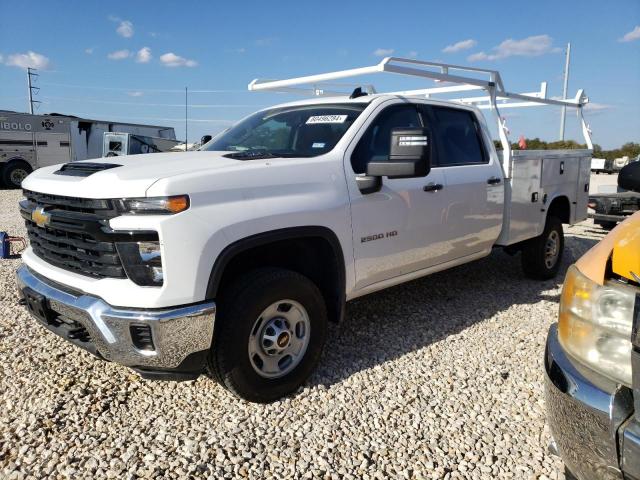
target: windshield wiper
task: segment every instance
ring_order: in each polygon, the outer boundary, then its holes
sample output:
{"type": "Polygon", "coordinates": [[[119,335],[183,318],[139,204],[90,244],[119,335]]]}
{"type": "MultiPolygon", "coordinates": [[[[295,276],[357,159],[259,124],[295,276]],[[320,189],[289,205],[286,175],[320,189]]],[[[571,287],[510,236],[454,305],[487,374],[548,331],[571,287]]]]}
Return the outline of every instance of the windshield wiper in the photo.
{"type": "Polygon", "coordinates": [[[245,151],[240,151],[234,152],[224,155],[225,157],[234,159],[245,160],[252,159],[273,158],[277,158],[280,156],[270,152],[262,150],[247,150],[245,151]]]}

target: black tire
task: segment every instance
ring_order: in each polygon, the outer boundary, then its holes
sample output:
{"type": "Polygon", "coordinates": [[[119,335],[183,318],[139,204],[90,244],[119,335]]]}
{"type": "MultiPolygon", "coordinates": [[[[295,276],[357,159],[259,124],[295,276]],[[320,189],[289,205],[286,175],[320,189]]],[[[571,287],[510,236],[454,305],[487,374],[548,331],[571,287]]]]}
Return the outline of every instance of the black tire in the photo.
{"type": "Polygon", "coordinates": [[[565,466],[565,480],[578,480],[577,477],[574,476],[569,469],[565,466]]]}
{"type": "Polygon", "coordinates": [[[616,227],[617,223],[618,222],[608,221],[602,221],[597,224],[603,229],[607,230],[611,230],[616,227]]]}
{"type": "Polygon", "coordinates": [[[208,369],[212,377],[237,396],[250,402],[265,403],[274,401],[297,390],[311,374],[320,358],[327,334],[327,314],[324,299],[316,285],[307,278],[293,271],[275,268],[265,268],[252,271],[242,276],[221,294],[219,299],[213,343],[208,358],[208,369]],[[284,300],[291,300],[302,306],[306,312],[309,326],[309,337],[306,349],[293,369],[282,376],[275,378],[266,378],[256,370],[255,361],[250,359],[249,346],[252,337],[256,338],[257,332],[265,328],[269,318],[261,319],[259,326],[255,325],[268,307],[284,300]]]}
{"type": "Polygon", "coordinates": [[[23,161],[17,160],[8,163],[5,167],[2,173],[2,180],[5,186],[15,189],[20,188],[22,181],[28,174],[32,172],[32,169],[29,164],[23,161]]]}
{"type": "Polygon", "coordinates": [[[561,264],[564,247],[564,239],[562,223],[556,216],[550,216],[547,219],[544,231],[541,235],[526,242],[522,249],[522,267],[524,272],[527,277],[540,280],[547,280],[555,277],[561,264]],[[556,255],[552,258],[548,258],[551,254],[547,248],[553,248],[547,243],[555,240],[556,255]]]}

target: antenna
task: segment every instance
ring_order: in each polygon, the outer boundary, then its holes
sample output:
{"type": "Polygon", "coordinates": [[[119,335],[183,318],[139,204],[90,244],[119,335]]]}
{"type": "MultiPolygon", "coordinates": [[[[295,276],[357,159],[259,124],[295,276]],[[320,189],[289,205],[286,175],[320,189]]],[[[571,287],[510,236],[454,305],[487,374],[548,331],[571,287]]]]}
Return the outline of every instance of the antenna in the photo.
{"type": "MultiPolygon", "coordinates": [[[[568,43],[567,45],[565,61],[565,66],[563,76],[564,76],[563,93],[563,101],[567,96],[569,72],[570,61],[571,43],[568,43]]],[[[561,109],[561,120],[560,127],[559,140],[564,141],[565,130],[566,106],[563,105],[561,109]]]]}
{"type": "Polygon", "coordinates": [[[185,148],[185,152],[187,151],[188,147],[188,87],[185,87],[185,148]]]}
{"type": "Polygon", "coordinates": [[[32,77],[39,77],[39,74],[35,73],[36,69],[29,67],[27,68],[28,80],[28,87],[29,109],[30,113],[34,115],[34,105],[38,106],[41,102],[33,99],[34,93],[37,95],[41,89],[39,87],[33,86],[32,77]]]}

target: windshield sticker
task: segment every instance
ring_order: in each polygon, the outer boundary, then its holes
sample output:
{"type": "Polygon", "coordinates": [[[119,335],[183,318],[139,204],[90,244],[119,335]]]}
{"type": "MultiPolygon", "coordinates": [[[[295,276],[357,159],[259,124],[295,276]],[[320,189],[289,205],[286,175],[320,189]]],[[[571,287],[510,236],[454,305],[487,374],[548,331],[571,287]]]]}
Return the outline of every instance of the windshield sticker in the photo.
{"type": "Polygon", "coordinates": [[[312,148],[323,148],[325,147],[325,143],[323,142],[316,142],[312,144],[312,148]]]}
{"type": "Polygon", "coordinates": [[[306,122],[306,124],[323,124],[340,123],[344,123],[348,117],[348,115],[320,115],[318,116],[311,116],[306,122]]]}

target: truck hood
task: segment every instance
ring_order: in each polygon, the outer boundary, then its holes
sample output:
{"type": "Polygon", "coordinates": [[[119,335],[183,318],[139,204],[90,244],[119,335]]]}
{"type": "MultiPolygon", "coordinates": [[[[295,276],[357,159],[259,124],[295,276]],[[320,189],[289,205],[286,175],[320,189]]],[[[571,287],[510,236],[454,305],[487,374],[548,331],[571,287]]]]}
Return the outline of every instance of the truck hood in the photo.
{"type": "Polygon", "coordinates": [[[87,198],[106,198],[143,197],[151,185],[164,178],[201,171],[216,171],[241,166],[245,161],[230,159],[223,156],[225,152],[195,151],[193,152],[178,152],[146,154],[112,157],[88,160],[74,163],[91,163],[118,164],[118,167],[96,172],[86,176],[77,176],[54,174],[62,165],[44,167],[33,172],[21,183],[24,189],[57,195],[87,198]]]}
{"type": "Polygon", "coordinates": [[[608,235],[581,257],[576,264],[577,268],[585,275],[598,284],[603,284],[605,280],[606,268],[609,258],[611,258],[612,271],[618,275],[633,281],[637,281],[633,274],[640,276],[640,211],[628,218],[611,231],[608,235]]]}

